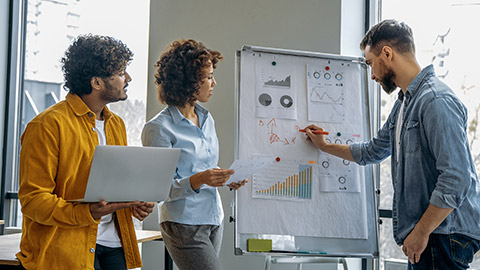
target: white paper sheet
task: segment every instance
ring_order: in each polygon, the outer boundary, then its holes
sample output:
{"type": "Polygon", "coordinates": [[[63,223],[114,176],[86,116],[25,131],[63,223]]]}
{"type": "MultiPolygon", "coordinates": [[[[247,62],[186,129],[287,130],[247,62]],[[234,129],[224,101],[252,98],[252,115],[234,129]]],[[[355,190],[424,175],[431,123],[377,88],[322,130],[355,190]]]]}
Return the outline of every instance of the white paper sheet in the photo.
{"type": "Polygon", "coordinates": [[[345,67],[328,64],[324,66],[317,66],[307,65],[307,85],[308,89],[307,93],[308,105],[308,117],[309,121],[315,121],[337,123],[344,123],[346,119],[346,94],[345,90],[348,83],[344,73],[347,71],[343,68],[345,67]]]}
{"type": "Polygon", "coordinates": [[[226,185],[232,183],[241,181],[245,179],[253,174],[261,171],[270,165],[275,159],[273,156],[268,158],[261,158],[250,160],[235,160],[232,164],[229,169],[236,171],[229,179],[226,183],[226,185]]]}
{"type": "MultiPolygon", "coordinates": [[[[318,159],[320,179],[320,192],[360,192],[360,166],[353,162],[339,158],[323,152],[319,151],[318,159]]],[[[355,142],[361,141],[361,134],[343,134],[331,134],[326,136],[326,140],[331,143],[340,144],[345,144],[349,145],[355,142]]]]}
{"type": "Polygon", "coordinates": [[[279,59],[271,59],[264,55],[263,58],[259,58],[256,64],[255,70],[256,82],[256,117],[267,117],[289,119],[297,119],[297,95],[295,85],[295,75],[294,71],[290,65],[287,65],[279,59]]]}

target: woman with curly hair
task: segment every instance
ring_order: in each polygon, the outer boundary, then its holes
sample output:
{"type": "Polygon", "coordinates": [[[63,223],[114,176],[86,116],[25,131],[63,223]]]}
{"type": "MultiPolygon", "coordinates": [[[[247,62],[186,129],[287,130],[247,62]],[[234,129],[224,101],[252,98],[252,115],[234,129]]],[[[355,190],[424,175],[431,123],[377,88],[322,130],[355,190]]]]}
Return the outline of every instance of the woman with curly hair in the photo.
{"type": "MultiPolygon", "coordinates": [[[[220,52],[206,48],[200,41],[190,40],[178,40],[169,45],[156,64],[155,82],[157,86],[160,101],[169,105],[145,125],[142,135],[143,146],[169,147],[182,149],[176,173],[172,182],[169,198],[160,207],[160,225],[165,244],[168,250],[179,269],[222,269],[218,258],[223,232],[223,212],[221,200],[217,188],[225,185],[233,170],[219,169],[217,165],[219,153],[214,121],[210,113],[197,102],[208,102],[216,85],[213,73],[219,60],[223,58],[220,52]]],[[[237,183],[229,184],[230,188],[237,189],[246,184],[245,180],[237,183]]]]}

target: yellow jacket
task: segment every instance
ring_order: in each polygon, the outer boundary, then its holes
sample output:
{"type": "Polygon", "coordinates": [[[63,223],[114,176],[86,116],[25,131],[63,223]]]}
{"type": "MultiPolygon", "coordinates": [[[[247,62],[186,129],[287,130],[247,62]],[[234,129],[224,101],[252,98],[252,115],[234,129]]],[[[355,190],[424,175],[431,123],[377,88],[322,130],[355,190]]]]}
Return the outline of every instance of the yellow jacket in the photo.
{"type": "MultiPolygon", "coordinates": [[[[92,218],[88,204],[66,202],[70,200],[83,198],[95,147],[99,143],[95,127],[95,115],[77,95],[68,94],[66,100],[50,107],[33,119],[28,125],[21,138],[19,197],[23,214],[23,222],[20,252],[16,255],[26,269],[94,269],[94,261],[98,221],[92,218]]],[[[120,230],[119,229],[128,269],[142,266],[130,209],[124,209],[116,212],[120,230]]],[[[103,111],[105,122],[105,133],[108,145],[127,145],[125,126],[121,118],[111,112],[105,107],[103,111]]]]}

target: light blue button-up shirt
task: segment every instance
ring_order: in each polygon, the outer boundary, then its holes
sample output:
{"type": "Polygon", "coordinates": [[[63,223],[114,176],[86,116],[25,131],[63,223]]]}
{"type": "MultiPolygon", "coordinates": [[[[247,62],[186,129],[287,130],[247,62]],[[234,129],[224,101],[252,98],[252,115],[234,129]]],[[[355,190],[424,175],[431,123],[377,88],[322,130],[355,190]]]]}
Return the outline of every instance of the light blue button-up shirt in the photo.
{"type": "Polygon", "coordinates": [[[480,187],[469,147],[467,135],[467,110],[450,88],[436,77],[431,65],[422,70],[410,84],[405,94],[400,90],[398,98],[386,122],[378,132],[377,136],[369,142],[353,144],[350,147],[354,160],[361,165],[380,162],[391,155],[391,172],[394,191],[393,204],[393,230],[395,241],[400,245],[419,221],[429,204],[442,208],[454,208],[451,214],[435,229],[433,233],[444,234],[460,233],[476,239],[480,239],[480,187]],[[401,127],[396,126],[399,111],[403,99],[405,99],[403,123],[401,127]],[[399,158],[397,161],[395,134],[396,128],[401,128],[399,158]]]}
{"type": "Polygon", "coordinates": [[[160,222],[168,221],[191,225],[221,225],[224,215],[220,196],[216,188],[204,184],[197,190],[193,190],[190,184],[190,176],[208,169],[217,168],[219,149],[213,118],[207,110],[197,103],[195,109],[199,119],[199,128],[190,120],[185,118],[176,106],[168,106],[145,125],[142,134],[142,142],[144,146],[169,147],[181,149],[181,153],[178,165],[172,184],[168,200],[161,205],[160,222]]]}

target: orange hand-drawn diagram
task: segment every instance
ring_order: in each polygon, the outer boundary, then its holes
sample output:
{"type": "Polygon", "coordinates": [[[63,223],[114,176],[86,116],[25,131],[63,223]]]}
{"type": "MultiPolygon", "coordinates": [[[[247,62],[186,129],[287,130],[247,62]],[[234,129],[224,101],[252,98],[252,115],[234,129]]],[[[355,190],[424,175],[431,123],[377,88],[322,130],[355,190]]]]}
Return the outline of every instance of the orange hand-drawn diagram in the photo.
{"type": "Polygon", "coordinates": [[[276,126],[276,121],[273,117],[267,124],[267,129],[269,126],[270,130],[269,132],[270,136],[270,139],[269,137],[270,143],[271,144],[275,143],[273,142],[278,142],[280,141],[280,137],[276,134],[275,135],[274,129],[276,126]]]}
{"type": "MultiPolygon", "coordinates": [[[[269,130],[268,129],[269,139],[269,143],[271,144],[275,143],[280,142],[284,145],[286,145],[295,144],[296,137],[292,137],[291,139],[283,138],[282,140],[279,135],[275,133],[275,128],[277,127],[275,118],[272,118],[266,125],[266,126],[269,130]]],[[[263,126],[265,125],[263,121],[259,119],[259,126],[263,126]]],[[[298,126],[295,127],[298,129],[298,126]]]]}

